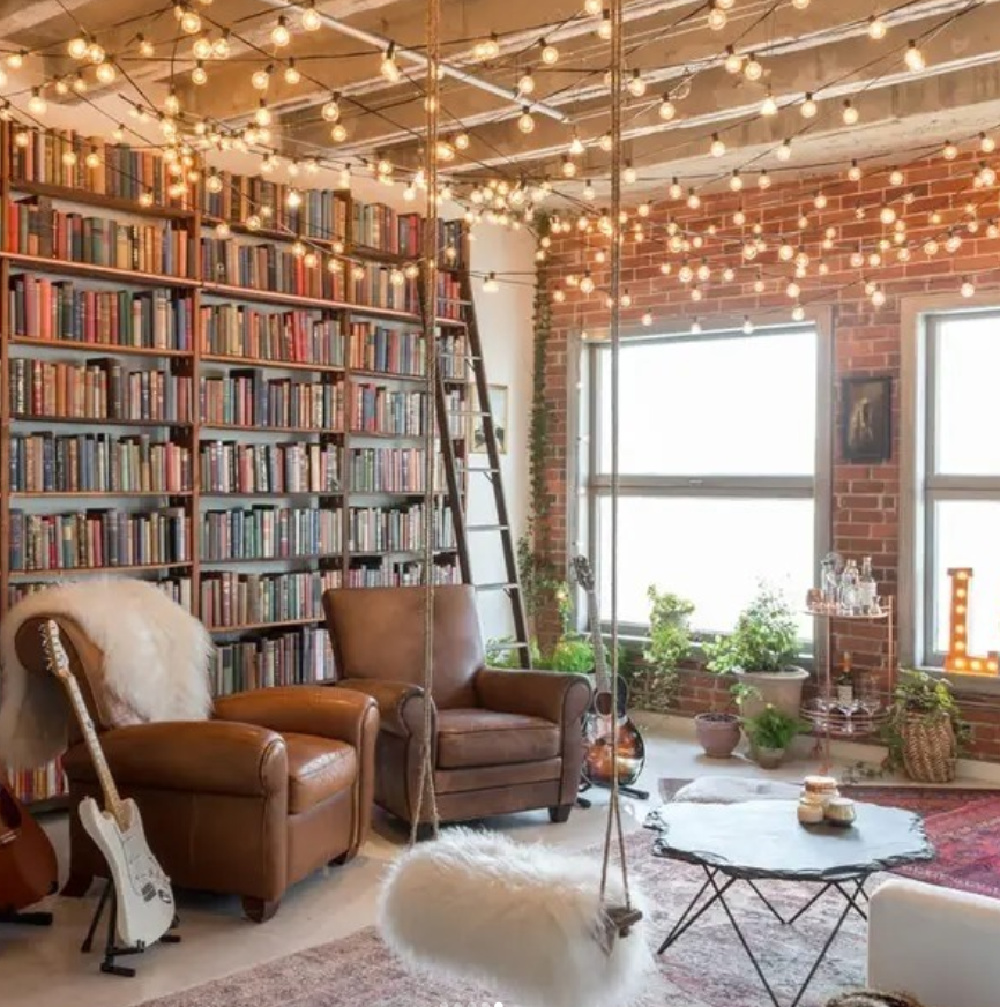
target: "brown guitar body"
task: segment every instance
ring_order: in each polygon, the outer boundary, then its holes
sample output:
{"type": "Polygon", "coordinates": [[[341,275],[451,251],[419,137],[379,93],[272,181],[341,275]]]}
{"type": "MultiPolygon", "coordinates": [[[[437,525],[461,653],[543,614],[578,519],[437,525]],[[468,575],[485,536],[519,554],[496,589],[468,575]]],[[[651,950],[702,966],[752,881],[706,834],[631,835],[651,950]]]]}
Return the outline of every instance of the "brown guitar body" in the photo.
{"type": "Polygon", "coordinates": [[[57,859],[50,840],[42,828],[27,812],[13,794],[4,780],[0,779],[0,915],[18,911],[34,904],[56,890],[58,877],[57,859]]]}

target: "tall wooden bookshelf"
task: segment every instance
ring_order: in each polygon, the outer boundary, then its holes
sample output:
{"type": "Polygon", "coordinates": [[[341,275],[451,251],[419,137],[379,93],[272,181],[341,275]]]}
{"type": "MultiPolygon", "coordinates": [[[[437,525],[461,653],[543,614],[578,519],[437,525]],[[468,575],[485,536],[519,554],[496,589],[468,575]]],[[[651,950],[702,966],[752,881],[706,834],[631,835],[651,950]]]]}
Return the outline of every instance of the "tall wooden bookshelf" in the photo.
{"type": "MultiPolygon", "coordinates": [[[[286,210],[283,191],[222,174],[224,208],[208,187],[181,200],[168,196],[169,173],[151,152],[132,152],[132,170],[124,169],[128,148],[102,144],[99,168],[85,165],[90,139],[28,130],[33,152],[52,146],[43,182],[22,177],[14,123],[0,127],[0,284],[5,298],[0,323],[0,426],[0,604],[5,612],[23,591],[66,578],[121,574],[156,581],[205,621],[218,645],[215,690],[328,679],[333,667],[318,600],[325,586],[416,582],[422,557],[422,534],[413,510],[423,508],[423,424],[434,421],[434,402],[426,400],[417,276],[399,274],[419,259],[419,237],[405,253],[368,245],[361,239],[397,226],[389,211],[354,203],[348,191],[324,191],[321,218],[286,210]],[[142,239],[129,268],[56,258],[56,241],[45,235],[40,248],[16,246],[29,232],[20,215],[50,220],[52,210],[174,232],[173,273],[146,268],[153,241],[142,239]],[[89,515],[92,522],[119,520],[111,512],[132,514],[128,549],[74,567],[62,563],[87,561],[85,516],[62,522],[44,555],[31,550],[41,522],[57,523],[56,515],[89,515]],[[129,446],[120,482],[69,488],[68,446],[55,464],[55,437],[75,437],[75,450],[129,446]],[[294,263],[292,269],[253,276],[231,249],[256,248],[244,257],[294,263]],[[48,319],[72,309],[71,322],[58,327],[27,308],[29,286],[48,319]],[[64,365],[77,366],[87,395],[60,395],[60,385],[75,390],[64,365]],[[149,465],[145,483],[135,461],[153,458],[153,447],[172,467],[149,465]],[[240,580],[250,594],[273,604],[241,608],[240,580]],[[123,319],[126,308],[141,312],[142,338],[123,319]],[[229,249],[228,265],[203,249],[229,249]],[[118,327],[108,313],[110,300],[118,303],[118,327]],[[279,577],[267,596],[260,584],[279,577]],[[244,285],[241,276],[269,282],[244,285]],[[52,444],[40,467],[46,437],[52,444]],[[120,331],[127,344],[111,343],[120,331]]],[[[440,581],[463,579],[449,508],[464,507],[467,489],[465,421],[470,385],[463,311],[450,309],[469,252],[464,234],[453,240],[455,266],[442,265],[436,350],[453,412],[448,445],[458,462],[457,500],[451,496],[442,465],[434,493],[438,533],[434,573],[440,581]]],[[[58,795],[58,767],[14,779],[26,801],[48,803],[58,795]]],[[[91,225],[74,250],[90,260],[112,254],[91,225]]]]}

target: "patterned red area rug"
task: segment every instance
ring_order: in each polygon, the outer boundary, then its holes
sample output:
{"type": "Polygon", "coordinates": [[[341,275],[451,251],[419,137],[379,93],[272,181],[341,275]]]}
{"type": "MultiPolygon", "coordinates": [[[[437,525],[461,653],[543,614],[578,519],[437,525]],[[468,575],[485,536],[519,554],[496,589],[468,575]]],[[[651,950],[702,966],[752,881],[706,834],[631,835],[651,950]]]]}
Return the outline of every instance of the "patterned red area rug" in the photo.
{"type": "Polygon", "coordinates": [[[857,784],[843,787],[842,791],[857,800],[907,809],[924,815],[926,833],[935,845],[936,859],[925,864],[917,864],[897,869],[899,874],[939,886],[1000,898],[1000,791],[938,787],[912,787],[857,784]]]}

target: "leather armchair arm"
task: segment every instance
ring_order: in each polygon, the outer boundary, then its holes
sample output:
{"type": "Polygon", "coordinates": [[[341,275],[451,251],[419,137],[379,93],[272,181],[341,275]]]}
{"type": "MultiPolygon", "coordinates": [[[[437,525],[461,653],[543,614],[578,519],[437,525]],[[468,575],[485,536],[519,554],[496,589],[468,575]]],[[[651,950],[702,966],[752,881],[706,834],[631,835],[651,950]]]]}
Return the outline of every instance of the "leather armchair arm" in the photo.
{"type": "Polygon", "coordinates": [[[564,726],[580,719],[590,703],[591,687],[588,679],[582,675],[552,672],[504,670],[483,668],[475,675],[474,684],[480,705],[494,711],[539,717],[564,726]]]}
{"type": "MultiPolygon", "coordinates": [[[[115,782],[125,787],[248,796],[266,796],[283,792],[287,789],[288,772],[286,748],[280,735],[258,726],[217,721],[167,722],[125,726],[100,733],[100,742],[115,782]]],[[[86,747],[82,742],[72,747],[63,757],[63,765],[70,778],[92,781],[98,779],[86,747]]]]}
{"type": "MultiPolygon", "coordinates": [[[[374,679],[345,679],[338,682],[336,691],[343,689],[364,693],[373,698],[378,705],[382,729],[403,738],[422,736],[424,711],[424,688],[409,683],[386,681],[374,679]]],[[[432,719],[435,712],[432,701],[432,719]]]]}
{"type": "Polygon", "coordinates": [[[214,715],[217,719],[257,725],[279,733],[298,733],[347,742],[358,749],[362,747],[366,730],[374,737],[378,728],[378,708],[374,699],[359,692],[318,686],[290,686],[257,689],[218,698],[215,702],[214,715]]]}

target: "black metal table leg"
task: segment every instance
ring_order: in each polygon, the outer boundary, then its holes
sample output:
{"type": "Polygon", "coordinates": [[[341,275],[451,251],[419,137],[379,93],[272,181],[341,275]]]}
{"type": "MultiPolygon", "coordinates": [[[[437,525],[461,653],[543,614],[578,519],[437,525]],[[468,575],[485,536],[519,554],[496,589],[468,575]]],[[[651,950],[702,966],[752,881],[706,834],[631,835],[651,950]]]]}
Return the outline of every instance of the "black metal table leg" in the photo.
{"type": "Polygon", "coordinates": [[[777,920],[784,925],[794,922],[795,916],[790,920],[786,920],[775,908],[759,889],[752,879],[746,879],[746,882],[756,895],[758,899],[762,902],[777,920]]]}
{"type": "Polygon", "coordinates": [[[826,882],[820,890],[808,900],[808,902],[799,909],[788,921],[790,924],[795,922],[800,918],[826,894],[833,886],[833,882],[826,882]]]}
{"type": "MultiPolygon", "coordinates": [[[[661,954],[674,943],[719,899],[719,894],[714,894],[708,898],[702,906],[695,911],[696,904],[710,886],[714,886],[714,877],[718,872],[718,868],[703,867],[707,876],[706,880],[681,915],[658,949],[657,954],[661,954]]],[[[736,880],[728,877],[726,883],[722,888],[722,892],[726,891],[736,880]]]]}

